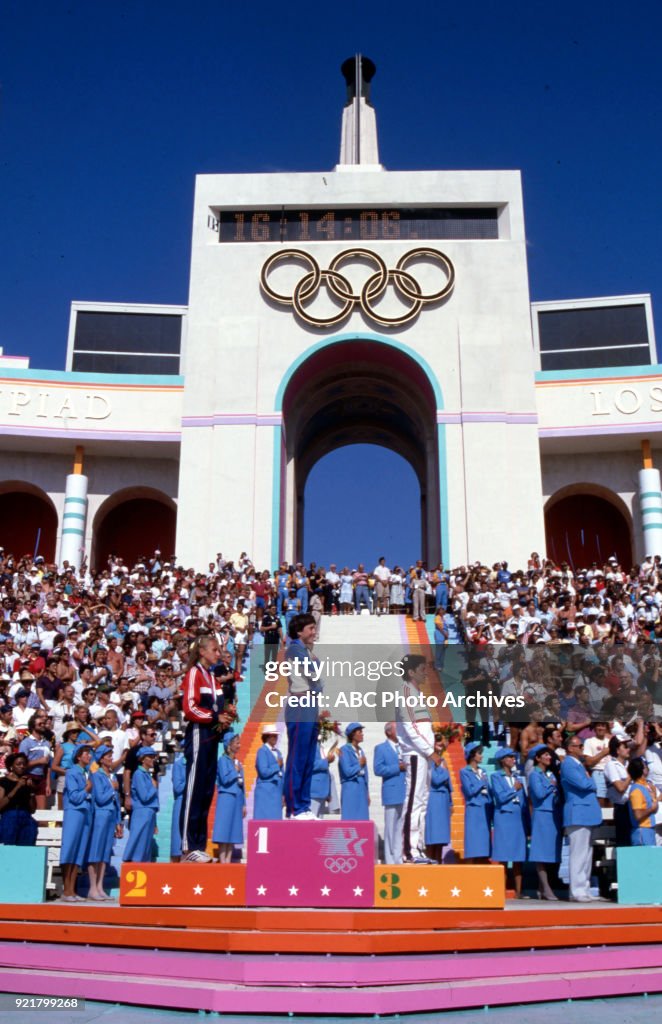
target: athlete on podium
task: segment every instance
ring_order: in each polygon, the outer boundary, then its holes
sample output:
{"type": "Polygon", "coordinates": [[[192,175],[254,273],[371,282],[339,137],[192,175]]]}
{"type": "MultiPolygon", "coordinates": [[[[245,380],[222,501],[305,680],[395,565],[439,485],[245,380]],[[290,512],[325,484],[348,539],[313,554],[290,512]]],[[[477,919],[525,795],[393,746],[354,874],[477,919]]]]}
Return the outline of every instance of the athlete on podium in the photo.
{"type": "Polygon", "coordinates": [[[284,657],[290,666],[288,703],[285,708],[285,717],[288,739],[288,748],[284,780],[284,793],[287,818],[311,820],[317,817],[311,810],[311,785],[319,731],[319,715],[318,696],[323,688],[323,681],[313,679],[312,666],[320,663],[312,654],[316,633],[316,624],[312,615],[304,613],[295,616],[289,624],[288,633],[290,640],[284,657]]]}
{"type": "Polygon", "coordinates": [[[424,819],[429,795],[431,767],[441,763],[441,759],[435,751],[435,741],[430,713],[419,699],[423,696],[420,688],[424,683],[427,667],[426,658],[421,655],[409,654],[402,659],[403,678],[402,691],[405,701],[405,707],[396,707],[397,738],[403,757],[408,762],[405,807],[404,840],[405,860],[429,864],[424,847],[424,819]]]}

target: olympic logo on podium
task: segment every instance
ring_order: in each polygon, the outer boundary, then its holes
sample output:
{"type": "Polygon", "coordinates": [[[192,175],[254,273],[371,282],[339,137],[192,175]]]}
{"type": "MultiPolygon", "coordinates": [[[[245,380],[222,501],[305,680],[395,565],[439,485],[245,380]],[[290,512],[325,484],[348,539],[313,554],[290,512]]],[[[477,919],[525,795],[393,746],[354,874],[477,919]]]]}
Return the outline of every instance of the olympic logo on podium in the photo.
{"type": "Polygon", "coordinates": [[[277,252],[267,259],[261,270],[260,285],[263,293],[276,303],[293,307],[295,314],[308,325],[315,327],[331,327],[342,323],[358,307],[369,318],[385,327],[398,327],[410,323],[417,317],[424,305],[437,304],[449,296],[453,289],[455,280],[455,270],[451,260],[443,253],[432,248],[422,247],[408,251],[399,259],[394,269],[388,269],[384,260],[376,253],[368,249],[356,248],[344,250],[333,258],[327,270],[321,269],[315,258],[303,250],[290,249],[277,252]],[[285,262],[302,263],[307,270],[295,286],[291,295],[281,294],[270,286],[269,277],[276,266],[285,262]],[[441,269],[446,279],[442,287],[433,293],[425,294],[416,278],[407,268],[417,260],[431,261],[441,269]],[[343,302],[336,314],[316,318],[307,310],[324,284],[333,297],[343,302]],[[374,305],[384,294],[390,283],[400,298],[410,303],[405,312],[398,316],[389,317],[380,312],[374,305]],[[359,294],[355,293],[347,277],[340,272],[340,268],[351,262],[368,263],[377,269],[367,278],[359,294]]]}
{"type": "Polygon", "coordinates": [[[342,873],[347,874],[353,871],[358,866],[358,861],[354,858],[349,858],[339,857],[333,858],[329,857],[324,860],[324,866],[332,873],[342,873]]]}

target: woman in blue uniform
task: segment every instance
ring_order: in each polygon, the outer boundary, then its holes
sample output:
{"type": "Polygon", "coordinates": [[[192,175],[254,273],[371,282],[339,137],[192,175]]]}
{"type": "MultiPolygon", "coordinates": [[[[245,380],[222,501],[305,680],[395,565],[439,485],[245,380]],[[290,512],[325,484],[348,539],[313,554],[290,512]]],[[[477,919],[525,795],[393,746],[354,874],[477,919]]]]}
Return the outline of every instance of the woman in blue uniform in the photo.
{"type": "Polygon", "coordinates": [[[500,748],[495,755],[495,761],[501,766],[493,773],[490,781],[494,810],[493,841],[492,859],[506,865],[512,861],[516,898],[522,899],[522,864],[526,859],[527,837],[526,820],[527,804],[524,783],[515,770],[516,756],[512,748],[500,748]]]}
{"type": "Polygon", "coordinates": [[[283,811],[283,757],[277,746],[278,738],[278,730],[274,727],[268,727],[262,733],[263,746],[257,752],[255,765],[257,774],[254,796],[254,804],[253,817],[257,820],[281,820],[283,811]]]}
{"type": "Polygon", "coordinates": [[[23,846],[36,846],[38,827],[32,815],[37,806],[28,772],[28,759],[23,753],[8,754],[5,760],[6,775],[0,779],[0,845],[23,846]]]}
{"type": "Polygon", "coordinates": [[[658,804],[657,792],[654,786],[648,782],[648,763],[642,758],[638,757],[629,761],[628,770],[632,783],[629,793],[628,800],[631,823],[631,846],[656,846],[656,838],[655,829],[658,804]]]}
{"type": "Polygon", "coordinates": [[[219,844],[219,863],[231,863],[234,845],[243,846],[243,819],[246,813],[243,769],[238,759],[240,737],[230,730],[223,738],[224,752],[218,761],[217,774],[217,799],[214,826],[212,836],[214,842],[219,844]]]}
{"type": "Polygon", "coordinates": [[[172,784],[174,800],[171,823],[171,832],[170,855],[171,862],[177,862],[181,861],[182,846],[181,823],[181,812],[184,792],[186,787],[186,760],[183,754],[174,759],[172,774],[172,784]]]}
{"type": "Polygon", "coordinates": [[[64,810],[62,832],[62,842],[60,860],[63,878],[63,901],[73,902],[83,900],[75,891],[77,876],[87,857],[92,819],[92,781],[89,775],[89,766],[92,759],[92,747],[82,744],[73,754],[73,766],[66,772],[63,802],[64,810]]]}
{"type": "Polygon", "coordinates": [[[325,812],[328,812],[328,807],[332,791],[332,783],[330,771],[330,765],[335,760],[337,744],[333,745],[329,751],[325,753],[322,746],[323,741],[320,739],[317,746],[311,782],[311,811],[316,817],[321,818],[325,812]]]}
{"type": "Polygon", "coordinates": [[[129,828],[129,838],[123,857],[124,862],[150,862],[153,858],[153,838],[155,833],[157,813],[159,809],[158,782],[152,775],[157,752],[151,747],[140,747],[137,756],[139,767],[131,776],[131,791],[132,807],[129,828]]]}
{"type": "Polygon", "coordinates": [[[347,726],[345,732],[348,742],[341,748],[339,756],[339,770],[341,785],[341,819],[357,821],[369,819],[368,770],[366,757],[361,746],[363,739],[363,726],[355,721],[347,726]]]}
{"type": "Polygon", "coordinates": [[[533,757],[534,767],[529,777],[528,786],[532,812],[532,823],[529,859],[535,862],[538,879],[538,899],[558,901],[549,883],[547,872],[547,864],[558,864],[561,859],[562,825],[561,805],[558,781],[551,768],[552,752],[546,744],[540,744],[529,750],[529,757],[533,757]]]}
{"type": "Polygon", "coordinates": [[[468,765],[460,771],[460,782],[465,801],[464,838],[464,861],[472,863],[487,863],[491,853],[491,833],[492,801],[487,776],[481,765],[483,757],[483,748],[479,742],[470,742],[465,748],[465,758],[468,765]]]}
{"type": "Polygon", "coordinates": [[[97,901],[106,901],[112,899],[103,889],[103,883],[106,867],[110,862],[114,840],[122,835],[121,813],[118,792],[118,782],[112,771],[113,751],[111,747],[103,745],[96,749],[94,756],[99,769],[91,775],[93,813],[90,844],[88,854],[88,871],[90,883],[88,898],[97,901]]]}
{"type": "Polygon", "coordinates": [[[425,819],[425,839],[427,856],[437,863],[442,864],[443,847],[450,844],[451,818],[453,804],[452,795],[452,783],[449,771],[443,759],[448,744],[444,737],[436,736],[434,748],[435,752],[442,759],[440,764],[433,764],[430,779],[430,788],[425,819]]]}

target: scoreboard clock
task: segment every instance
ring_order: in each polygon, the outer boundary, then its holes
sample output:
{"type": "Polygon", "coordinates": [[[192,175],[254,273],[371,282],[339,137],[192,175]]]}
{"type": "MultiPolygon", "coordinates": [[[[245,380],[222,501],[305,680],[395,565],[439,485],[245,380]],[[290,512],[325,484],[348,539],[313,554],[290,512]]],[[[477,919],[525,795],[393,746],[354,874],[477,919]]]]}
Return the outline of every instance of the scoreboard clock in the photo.
{"type": "Polygon", "coordinates": [[[450,207],[416,208],[391,207],[286,209],[282,207],[268,209],[216,210],[209,218],[209,227],[216,232],[221,243],[245,243],[249,242],[294,243],[329,241],[413,241],[437,239],[498,239],[498,209],[491,207],[456,208],[450,207]]]}

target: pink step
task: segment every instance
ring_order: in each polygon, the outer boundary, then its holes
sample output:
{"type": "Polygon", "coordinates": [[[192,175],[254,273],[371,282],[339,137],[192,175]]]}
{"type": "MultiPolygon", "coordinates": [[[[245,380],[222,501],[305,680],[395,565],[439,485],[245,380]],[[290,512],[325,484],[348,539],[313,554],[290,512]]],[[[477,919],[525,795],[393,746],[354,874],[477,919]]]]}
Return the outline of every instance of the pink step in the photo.
{"type": "Polygon", "coordinates": [[[552,1001],[662,992],[662,968],[648,969],[645,973],[626,970],[583,972],[569,971],[561,973],[474,980],[443,981],[433,985],[370,987],[358,989],[243,987],[200,981],[183,981],[173,978],[132,977],[123,979],[120,989],[116,978],[104,974],[82,976],[77,972],[1,968],[0,988],[7,992],[37,992],[42,995],[87,998],[116,1003],[119,994],[123,1003],[183,1009],[196,1009],[219,1012],[280,1013],[292,1012],[328,1014],[331,994],[334,1014],[386,1014],[469,1008],[479,1006],[552,1001]]]}
{"type": "Polygon", "coordinates": [[[437,983],[441,980],[452,981],[562,974],[569,969],[586,973],[624,969],[641,970],[662,967],[662,945],[549,950],[516,953],[419,955],[392,957],[316,956],[172,953],[129,949],[119,951],[89,947],[64,947],[58,944],[27,945],[0,942],[0,967],[31,968],[38,970],[47,962],[50,971],[68,971],[74,962],[80,975],[95,974],[115,975],[122,978],[145,977],[255,986],[286,986],[311,985],[341,987],[389,986],[437,983]]]}

